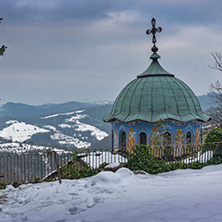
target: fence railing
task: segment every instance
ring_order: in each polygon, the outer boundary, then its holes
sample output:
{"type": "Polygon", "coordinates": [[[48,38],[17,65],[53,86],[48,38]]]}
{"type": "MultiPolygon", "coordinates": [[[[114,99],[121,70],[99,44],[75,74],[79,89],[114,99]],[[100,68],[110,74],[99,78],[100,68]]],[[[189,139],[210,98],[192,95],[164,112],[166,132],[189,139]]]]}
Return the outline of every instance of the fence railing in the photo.
{"type": "Polygon", "coordinates": [[[183,162],[188,164],[193,162],[197,162],[204,163],[208,161],[214,157],[221,157],[222,155],[222,141],[217,143],[202,144],[194,145],[195,144],[177,146],[177,147],[169,145],[164,147],[162,146],[154,146],[156,147],[150,149],[151,155],[156,158],[163,159],[168,162],[183,162]]]}
{"type": "MultiPolygon", "coordinates": [[[[8,184],[17,183],[25,183],[38,181],[47,178],[53,177],[53,175],[57,173],[57,167],[61,168],[65,164],[68,166],[76,160],[76,170],[89,167],[96,169],[105,162],[106,163],[120,162],[121,163],[127,162],[128,156],[133,154],[128,155],[126,150],[120,148],[116,150],[111,149],[95,150],[78,150],[74,152],[68,151],[57,151],[53,156],[51,151],[36,151],[20,153],[0,152],[0,182],[4,182],[8,184]]],[[[213,158],[222,157],[222,141],[221,143],[201,144],[197,146],[193,145],[174,147],[169,146],[165,147],[153,147],[150,149],[150,155],[158,159],[163,159],[167,162],[181,162],[188,164],[195,162],[205,163],[213,158]]]]}
{"type": "MultiPolygon", "coordinates": [[[[20,184],[23,183],[33,182],[41,180],[52,177],[54,173],[57,173],[57,162],[60,168],[63,164],[71,165],[73,161],[76,161],[76,170],[88,167],[89,166],[92,168],[97,168],[103,163],[121,162],[122,164],[128,160],[121,155],[117,153],[113,153],[112,149],[98,150],[90,150],[79,150],[74,152],[68,151],[56,151],[56,159],[51,151],[28,152],[20,153],[0,152],[0,182],[4,182],[8,184],[11,184],[16,182],[20,184]],[[77,159],[73,157],[77,155],[77,159]]],[[[66,169],[69,170],[69,168],[66,169]]]]}

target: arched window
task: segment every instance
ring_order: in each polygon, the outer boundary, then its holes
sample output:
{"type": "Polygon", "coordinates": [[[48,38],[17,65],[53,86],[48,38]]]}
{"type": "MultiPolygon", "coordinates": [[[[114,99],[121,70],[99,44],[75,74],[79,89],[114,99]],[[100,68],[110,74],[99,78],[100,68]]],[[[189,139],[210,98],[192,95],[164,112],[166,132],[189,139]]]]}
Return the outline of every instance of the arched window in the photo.
{"type": "Polygon", "coordinates": [[[170,132],[165,132],[163,135],[163,146],[166,146],[171,145],[171,136],[170,132]]]}
{"type": "Polygon", "coordinates": [[[139,144],[142,145],[142,144],[147,145],[147,134],[144,132],[140,132],[139,135],[139,144]]]}
{"type": "Polygon", "coordinates": [[[120,148],[126,148],[126,132],[122,130],[120,133],[120,148]]]}
{"type": "Polygon", "coordinates": [[[187,131],[186,136],[186,144],[192,144],[192,132],[191,131],[187,131]]]}

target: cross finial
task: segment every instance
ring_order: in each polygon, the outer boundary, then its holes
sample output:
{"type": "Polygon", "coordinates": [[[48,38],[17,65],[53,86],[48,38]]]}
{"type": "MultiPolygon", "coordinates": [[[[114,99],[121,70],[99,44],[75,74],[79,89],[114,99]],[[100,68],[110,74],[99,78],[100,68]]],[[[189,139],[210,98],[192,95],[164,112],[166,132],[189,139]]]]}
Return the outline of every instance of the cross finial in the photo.
{"type": "Polygon", "coordinates": [[[159,34],[162,30],[162,28],[160,27],[156,28],[155,26],[156,24],[156,20],[154,18],[151,20],[152,28],[153,29],[148,29],[146,32],[147,35],[151,34],[153,35],[152,42],[154,44],[151,50],[155,53],[159,50],[158,49],[155,44],[157,42],[156,37],[156,33],[159,32],[159,34]]]}

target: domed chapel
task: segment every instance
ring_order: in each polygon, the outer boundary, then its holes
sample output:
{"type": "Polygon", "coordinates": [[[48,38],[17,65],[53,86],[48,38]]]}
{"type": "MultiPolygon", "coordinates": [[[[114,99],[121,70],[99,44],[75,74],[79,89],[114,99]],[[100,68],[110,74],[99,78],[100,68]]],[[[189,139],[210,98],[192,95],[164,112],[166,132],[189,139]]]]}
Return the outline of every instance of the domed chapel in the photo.
{"type": "Polygon", "coordinates": [[[161,27],[155,28],[156,21],[153,17],[151,21],[152,27],[145,32],[153,35],[152,40],[153,45],[152,50],[153,54],[149,57],[152,61],[148,68],[135,79],[125,86],[116,99],[113,105],[111,113],[104,118],[104,121],[112,123],[112,146],[114,149],[125,148],[131,150],[135,144],[153,145],[155,136],[159,131],[157,124],[160,120],[164,130],[162,133],[163,137],[162,144],[167,142],[171,144],[175,147],[185,144],[193,144],[198,145],[200,142],[200,134],[202,127],[202,123],[210,120],[210,117],[202,112],[200,104],[197,98],[191,89],[185,83],[163,68],[157,60],[161,58],[157,53],[158,49],[156,46],[156,33],[162,31],[161,27]]]}

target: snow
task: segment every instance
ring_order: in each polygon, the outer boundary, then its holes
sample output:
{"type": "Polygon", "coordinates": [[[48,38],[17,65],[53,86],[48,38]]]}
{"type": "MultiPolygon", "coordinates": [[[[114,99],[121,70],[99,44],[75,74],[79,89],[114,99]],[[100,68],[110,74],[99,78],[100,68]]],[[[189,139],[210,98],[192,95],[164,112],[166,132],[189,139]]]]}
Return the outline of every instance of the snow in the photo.
{"type": "Polygon", "coordinates": [[[69,117],[71,118],[64,120],[67,122],[76,122],[76,120],[82,119],[88,116],[89,115],[83,114],[76,114],[75,116],[69,117]]]}
{"type": "Polygon", "coordinates": [[[13,141],[23,142],[26,140],[31,138],[32,136],[33,135],[39,133],[45,133],[49,132],[49,130],[43,129],[33,125],[24,123],[25,122],[11,121],[7,121],[6,124],[12,124],[0,131],[0,137],[7,139],[11,139],[13,141]]]}
{"type": "Polygon", "coordinates": [[[66,145],[67,143],[67,145],[71,144],[77,147],[78,148],[85,148],[83,147],[88,148],[91,144],[92,143],[82,141],[77,138],[75,138],[71,136],[66,135],[59,132],[57,132],[50,136],[50,138],[57,141],[62,145],[66,145]]]}
{"type": "Polygon", "coordinates": [[[118,162],[114,162],[116,163],[112,163],[106,166],[105,168],[116,168],[120,166],[120,163],[118,162]]]}
{"type": "Polygon", "coordinates": [[[91,131],[91,135],[96,137],[97,140],[101,140],[109,135],[105,132],[91,125],[83,123],[78,120],[76,120],[76,127],[77,125],[76,131],[91,131]]]}
{"type": "Polygon", "coordinates": [[[52,118],[59,116],[70,115],[77,113],[81,113],[85,111],[83,110],[79,110],[75,111],[66,113],[61,113],[50,115],[45,117],[41,117],[41,119],[45,119],[52,118]]]}
{"type": "Polygon", "coordinates": [[[45,125],[44,128],[46,128],[56,132],[57,131],[56,127],[49,125],[45,125]]]}
{"type": "Polygon", "coordinates": [[[61,186],[57,181],[23,185],[17,188],[9,186],[4,190],[0,190],[0,196],[5,196],[6,201],[0,206],[1,210],[0,217],[0,222],[19,222],[23,221],[34,222],[44,221],[51,222],[110,222],[114,221],[123,222],[145,222],[149,221],[153,222],[197,222],[222,221],[222,213],[221,209],[222,201],[222,164],[215,166],[209,166],[199,170],[179,170],[157,175],[135,175],[129,170],[125,168],[121,168],[115,173],[107,171],[102,172],[92,177],[76,180],[62,180],[61,186]]]}
{"type": "Polygon", "coordinates": [[[4,123],[8,125],[9,124],[18,123],[18,121],[16,120],[10,120],[4,123]]]}
{"type": "Polygon", "coordinates": [[[51,147],[43,146],[33,145],[22,143],[18,143],[14,142],[12,143],[4,143],[0,144],[0,152],[18,153],[18,154],[27,152],[32,151],[44,151],[49,150],[47,149],[53,150],[57,152],[65,152],[65,150],[61,149],[54,148],[52,149],[51,147]]]}
{"type": "Polygon", "coordinates": [[[73,126],[66,124],[59,124],[59,127],[64,128],[71,128],[73,126]]]}
{"type": "MultiPolygon", "coordinates": [[[[44,117],[42,117],[42,119],[53,118],[62,115],[73,115],[65,120],[65,123],[63,123],[59,124],[59,127],[64,128],[72,128],[76,130],[77,131],[83,132],[90,131],[90,135],[96,138],[98,141],[101,140],[107,136],[108,136],[108,134],[94,126],[84,123],[80,122],[80,120],[90,116],[81,113],[85,111],[83,110],[77,110],[77,111],[66,113],[61,113],[48,116],[44,117]]],[[[50,137],[53,139],[60,140],[61,140],[61,138],[65,139],[66,138],[74,145],[79,148],[85,147],[89,147],[91,143],[87,142],[81,141],[79,139],[63,134],[58,131],[57,132],[57,133],[50,137]],[[60,139],[55,139],[58,138],[60,139]]],[[[60,144],[70,144],[66,141],[59,141],[60,144]]],[[[48,127],[50,126],[44,126],[47,128],[51,129],[53,129],[48,127]]],[[[57,129],[53,130],[56,131],[56,130],[57,129]]]]}
{"type": "Polygon", "coordinates": [[[87,131],[91,131],[91,136],[95,136],[97,140],[101,140],[107,136],[109,135],[105,132],[101,130],[94,126],[84,123],[80,122],[79,120],[84,118],[88,116],[89,115],[82,114],[78,114],[78,113],[73,116],[65,120],[68,123],[75,123],[71,126],[67,124],[60,124],[59,126],[63,128],[69,128],[73,127],[74,128],[76,127],[75,131],[80,131],[84,132],[87,131]]]}

